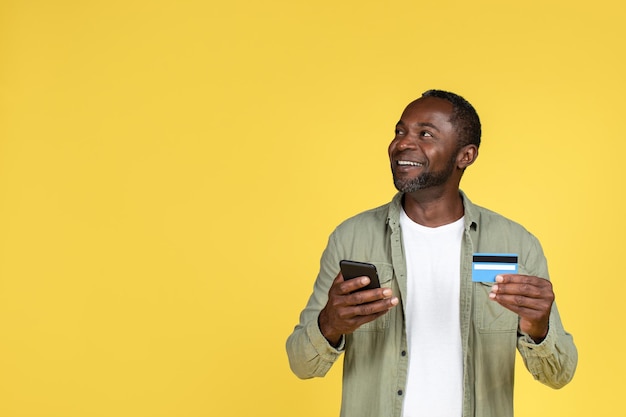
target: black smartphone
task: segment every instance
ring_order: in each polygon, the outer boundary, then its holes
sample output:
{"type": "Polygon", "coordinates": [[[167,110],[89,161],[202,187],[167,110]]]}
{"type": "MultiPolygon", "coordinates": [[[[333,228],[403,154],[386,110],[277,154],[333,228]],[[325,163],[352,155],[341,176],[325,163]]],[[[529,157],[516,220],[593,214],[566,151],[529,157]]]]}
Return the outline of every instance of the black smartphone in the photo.
{"type": "Polygon", "coordinates": [[[380,288],[380,284],[376,268],[373,264],[348,260],[342,260],[340,263],[340,268],[345,281],[357,277],[366,276],[370,278],[370,283],[366,286],[356,291],[371,289],[380,288]]]}

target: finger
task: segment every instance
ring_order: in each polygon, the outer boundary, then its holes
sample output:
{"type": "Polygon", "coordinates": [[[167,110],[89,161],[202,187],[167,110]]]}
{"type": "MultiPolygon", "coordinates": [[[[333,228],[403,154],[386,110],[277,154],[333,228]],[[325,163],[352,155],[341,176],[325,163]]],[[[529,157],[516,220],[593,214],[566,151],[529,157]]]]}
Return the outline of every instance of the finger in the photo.
{"type": "Polygon", "coordinates": [[[382,316],[388,312],[388,308],[387,310],[379,312],[375,314],[363,316],[356,316],[353,321],[353,325],[355,329],[356,329],[364,324],[372,321],[382,316]]]}
{"type": "Polygon", "coordinates": [[[346,297],[346,302],[351,305],[355,305],[364,304],[376,301],[383,299],[390,298],[393,294],[391,288],[377,288],[375,289],[358,291],[352,293],[346,297]]]}
{"type": "Polygon", "coordinates": [[[550,307],[544,308],[531,308],[526,306],[498,301],[503,307],[513,312],[519,316],[521,320],[520,324],[523,324],[525,322],[530,323],[531,326],[545,328],[548,322],[550,313],[550,307]]]}
{"type": "Polygon", "coordinates": [[[519,295],[532,298],[553,300],[554,296],[551,283],[544,279],[536,277],[524,276],[510,276],[499,276],[501,279],[496,278],[496,284],[492,285],[491,293],[507,295],[519,295]]]}
{"type": "Polygon", "coordinates": [[[335,278],[333,282],[329,291],[329,295],[334,294],[343,295],[348,294],[354,290],[349,290],[350,286],[357,285],[354,282],[349,285],[347,291],[344,287],[346,282],[354,281],[356,280],[345,280],[341,272],[340,271],[335,278]]]}
{"type": "Polygon", "coordinates": [[[536,311],[545,311],[551,304],[548,300],[528,297],[521,295],[512,295],[495,293],[491,293],[489,296],[503,306],[513,311],[518,312],[523,310],[536,311]]]}
{"type": "Polygon", "coordinates": [[[549,316],[549,312],[547,313],[543,311],[531,309],[514,305],[503,305],[504,308],[506,308],[514,313],[519,316],[520,320],[520,326],[524,323],[529,323],[533,327],[539,327],[543,328],[547,326],[549,316]]]}
{"type": "Polygon", "coordinates": [[[346,295],[354,292],[366,286],[370,283],[370,278],[366,276],[361,276],[363,277],[358,277],[351,279],[346,280],[342,283],[339,284],[340,293],[346,295]]]}
{"type": "Polygon", "coordinates": [[[397,305],[399,301],[397,297],[393,297],[358,305],[352,308],[352,313],[355,316],[367,316],[376,315],[387,311],[397,305]]]}
{"type": "Polygon", "coordinates": [[[329,293],[331,293],[337,289],[342,282],[344,282],[344,280],[343,276],[341,272],[340,271],[333,281],[329,290],[329,293]]]}
{"type": "Polygon", "coordinates": [[[527,284],[497,284],[492,287],[491,292],[492,294],[516,296],[520,296],[529,298],[540,299],[550,298],[550,292],[543,288],[542,288],[527,284]]]}
{"type": "Polygon", "coordinates": [[[517,274],[501,274],[496,276],[495,280],[497,284],[524,284],[536,286],[541,287],[550,286],[551,284],[549,280],[542,278],[534,276],[517,274]]]}

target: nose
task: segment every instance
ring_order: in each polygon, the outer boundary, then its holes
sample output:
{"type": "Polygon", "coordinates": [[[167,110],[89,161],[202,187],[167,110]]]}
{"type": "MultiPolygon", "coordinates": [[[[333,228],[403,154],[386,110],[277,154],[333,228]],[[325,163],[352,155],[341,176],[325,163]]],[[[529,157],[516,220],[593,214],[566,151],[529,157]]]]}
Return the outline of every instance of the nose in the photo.
{"type": "Polygon", "coordinates": [[[396,143],[395,145],[396,149],[401,151],[407,149],[414,148],[415,146],[414,140],[413,140],[408,136],[410,135],[405,135],[401,136],[397,136],[395,141],[396,143]]]}

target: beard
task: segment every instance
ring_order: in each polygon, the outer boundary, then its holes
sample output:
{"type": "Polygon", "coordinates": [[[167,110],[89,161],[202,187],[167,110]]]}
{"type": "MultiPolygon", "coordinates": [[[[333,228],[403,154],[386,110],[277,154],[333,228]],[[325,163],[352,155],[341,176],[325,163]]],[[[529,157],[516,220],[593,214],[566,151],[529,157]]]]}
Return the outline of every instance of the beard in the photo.
{"type": "Polygon", "coordinates": [[[411,193],[420,190],[445,184],[453,173],[456,163],[456,153],[453,153],[452,157],[447,164],[442,170],[433,172],[426,172],[421,174],[416,177],[407,179],[401,179],[396,177],[392,167],[392,171],[394,183],[397,190],[404,193],[411,193]]]}

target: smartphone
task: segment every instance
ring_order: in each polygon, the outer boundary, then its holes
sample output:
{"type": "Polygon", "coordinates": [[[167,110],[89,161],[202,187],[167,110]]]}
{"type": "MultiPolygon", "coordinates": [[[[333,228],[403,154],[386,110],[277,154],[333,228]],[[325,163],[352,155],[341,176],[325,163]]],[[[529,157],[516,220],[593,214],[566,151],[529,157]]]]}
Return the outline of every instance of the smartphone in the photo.
{"type": "Polygon", "coordinates": [[[344,280],[352,279],[357,277],[366,276],[370,278],[370,283],[366,286],[357,290],[358,291],[370,289],[380,288],[380,284],[376,268],[373,264],[348,260],[342,260],[340,263],[340,267],[344,280]]]}

